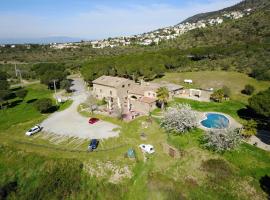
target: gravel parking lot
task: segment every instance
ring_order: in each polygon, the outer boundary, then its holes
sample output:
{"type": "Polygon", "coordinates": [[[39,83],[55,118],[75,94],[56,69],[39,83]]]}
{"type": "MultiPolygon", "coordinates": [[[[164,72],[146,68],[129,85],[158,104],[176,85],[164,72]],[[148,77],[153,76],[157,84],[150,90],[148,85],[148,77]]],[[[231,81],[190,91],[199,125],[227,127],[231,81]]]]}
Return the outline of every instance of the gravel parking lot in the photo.
{"type": "Polygon", "coordinates": [[[90,125],[88,122],[88,118],[81,116],[77,111],[78,106],[86,100],[88,93],[85,88],[83,80],[79,78],[74,78],[72,89],[74,90],[72,97],[73,102],[71,106],[65,110],[60,112],[57,112],[49,116],[46,120],[41,123],[42,128],[43,126],[43,131],[60,135],[88,139],[94,139],[92,138],[100,139],[112,137],[115,137],[119,135],[119,131],[113,131],[113,129],[118,128],[118,126],[108,122],[100,121],[95,124],[90,125]]]}

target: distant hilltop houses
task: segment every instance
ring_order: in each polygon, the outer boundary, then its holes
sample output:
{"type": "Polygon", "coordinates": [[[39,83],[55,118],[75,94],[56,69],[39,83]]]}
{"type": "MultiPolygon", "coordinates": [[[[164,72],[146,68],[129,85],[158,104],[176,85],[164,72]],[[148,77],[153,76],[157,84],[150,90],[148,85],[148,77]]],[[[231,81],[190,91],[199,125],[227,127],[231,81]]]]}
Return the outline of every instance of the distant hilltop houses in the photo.
{"type": "Polygon", "coordinates": [[[174,39],[179,36],[191,30],[199,28],[207,28],[205,27],[221,24],[226,20],[230,19],[233,20],[239,19],[245,16],[250,14],[253,9],[250,8],[243,11],[239,11],[225,12],[220,16],[215,18],[211,18],[206,20],[200,20],[195,23],[190,23],[188,22],[179,24],[174,26],[168,27],[151,32],[132,36],[111,38],[102,40],[91,41],[89,42],[93,48],[104,48],[109,47],[113,48],[119,46],[128,46],[134,44],[145,46],[159,44],[161,41],[166,40],[174,39]]]}
{"type": "MultiPolygon", "coordinates": [[[[86,41],[67,43],[51,43],[50,48],[56,49],[75,48],[79,48],[80,45],[89,45],[96,49],[111,48],[122,46],[139,45],[143,46],[156,45],[163,41],[170,40],[174,39],[183,34],[191,30],[196,29],[200,29],[221,24],[227,20],[235,20],[251,14],[252,10],[251,8],[242,11],[238,11],[224,12],[219,16],[212,18],[201,20],[193,23],[187,22],[164,28],[160,29],[150,32],[131,36],[110,38],[101,40],[90,41],[86,41]]],[[[11,45],[10,48],[15,48],[15,45],[11,45]]],[[[5,48],[5,45],[0,46],[5,48]]]]}

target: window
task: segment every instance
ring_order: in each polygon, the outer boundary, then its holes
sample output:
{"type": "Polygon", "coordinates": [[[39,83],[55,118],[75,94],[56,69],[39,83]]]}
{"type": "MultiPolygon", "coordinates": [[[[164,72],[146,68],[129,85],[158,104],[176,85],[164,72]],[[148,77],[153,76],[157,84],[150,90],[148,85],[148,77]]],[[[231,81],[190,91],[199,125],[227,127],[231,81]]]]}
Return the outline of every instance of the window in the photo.
{"type": "Polygon", "coordinates": [[[130,87],[130,84],[128,84],[128,87],[130,87]]]}
{"type": "Polygon", "coordinates": [[[153,97],[156,97],[156,95],[157,94],[153,93],[153,97]]]}
{"type": "Polygon", "coordinates": [[[102,89],[100,89],[100,93],[102,93],[102,89]]]}
{"type": "Polygon", "coordinates": [[[152,94],[149,92],[148,95],[149,96],[152,94]]]}
{"type": "Polygon", "coordinates": [[[138,98],[134,95],[132,95],[131,97],[132,99],[136,99],[138,98]]]}
{"type": "Polygon", "coordinates": [[[122,85],[122,88],[126,87],[124,86],[126,85],[122,85]]]}
{"type": "Polygon", "coordinates": [[[112,91],[110,91],[110,95],[112,95],[112,91]]]}

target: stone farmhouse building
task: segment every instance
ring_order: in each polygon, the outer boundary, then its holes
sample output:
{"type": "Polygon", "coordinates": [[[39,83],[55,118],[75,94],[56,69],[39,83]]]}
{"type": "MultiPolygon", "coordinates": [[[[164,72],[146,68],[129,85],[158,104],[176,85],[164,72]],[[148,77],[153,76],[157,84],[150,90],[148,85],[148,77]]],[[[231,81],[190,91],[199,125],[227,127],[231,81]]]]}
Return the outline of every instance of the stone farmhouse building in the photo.
{"type": "Polygon", "coordinates": [[[102,76],[93,81],[93,94],[96,98],[101,100],[105,98],[108,103],[107,105],[108,111],[112,111],[116,109],[122,109],[123,113],[136,112],[142,114],[146,114],[155,109],[157,104],[157,90],[161,87],[165,87],[169,90],[170,98],[180,93],[183,89],[183,87],[179,85],[166,83],[162,84],[156,83],[152,83],[141,81],[141,83],[137,83],[131,80],[119,77],[106,76],[102,76]]]}

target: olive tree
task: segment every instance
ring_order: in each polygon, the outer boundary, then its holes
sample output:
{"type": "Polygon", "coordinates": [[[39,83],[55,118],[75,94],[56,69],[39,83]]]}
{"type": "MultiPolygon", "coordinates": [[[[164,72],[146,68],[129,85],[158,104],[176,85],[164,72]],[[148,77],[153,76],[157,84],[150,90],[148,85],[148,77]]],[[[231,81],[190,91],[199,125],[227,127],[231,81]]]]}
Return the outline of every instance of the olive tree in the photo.
{"type": "Polygon", "coordinates": [[[249,101],[249,107],[255,111],[256,113],[265,117],[268,118],[270,117],[270,88],[269,88],[265,91],[259,92],[258,94],[254,95],[250,98],[249,97],[248,103],[249,101]]]}
{"type": "Polygon", "coordinates": [[[197,114],[191,109],[190,105],[186,104],[178,104],[177,106],[170,108],[165,112],[164,117],[161,121],[161,126],[165,128],[168,132],[179,133],[183,133],[192,129],[196,127],[197,127],[198,123],[197,114]]]}
{"type": "Polygon", "coordinates": [[[46,113],[47,112],[52,108],[53,104],[51,99],[49,98],[44,98],[37,100],[34,105],[35,105],[36,109],[42,113],[46,113]]]}
{"type": "Polygon", "coordinates": [[[237,129],[222,129],[218,130],[212,130],[208,131],[204,137],[203,142],[204,140],[204,146],[217,152],[223,152],[225,151],[234,149],[239,146],[242,141],[242,137],[240,131],[237,129]]]}

